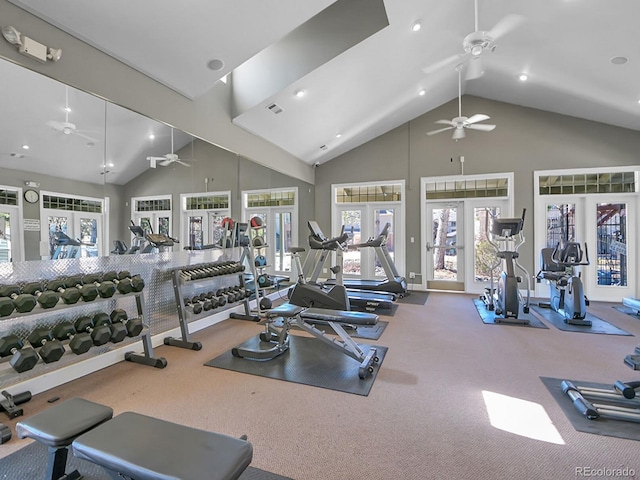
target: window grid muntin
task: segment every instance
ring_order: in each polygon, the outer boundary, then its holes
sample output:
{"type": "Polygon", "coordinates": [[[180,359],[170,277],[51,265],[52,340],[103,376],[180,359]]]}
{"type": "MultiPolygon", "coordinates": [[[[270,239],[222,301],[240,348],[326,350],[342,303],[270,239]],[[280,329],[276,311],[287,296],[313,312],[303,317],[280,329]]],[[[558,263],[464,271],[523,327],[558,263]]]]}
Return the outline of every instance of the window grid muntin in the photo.
{"type": "Polygon", "coordinates": [[[0,204],[5,205],[9,205],[18,206],[18,191],[3,189],[5,190],[0,190],[0,204]]]}
{"type": "Polygon", "coordinates": [[[52,195],[44,194],[43,197],[43,204],[44,208],[60,210],[102,214],[102,201],[52,195]]]}
{"type": "Polygon", "coordinates": [[[135,212],[170,211],[171,209],[171,198],[166,198],[164,199],[152,199],[136,200],[135,205],[135,212]]]}
{"type": "Polygon", "coordinates": [[[545,195],[589,194],[630,193],[638,192],[635,179],[635,172],[631,171],[619,172],[583,173],[572,174],[552,175],[544,175],[539,177],[539,195],[545,195]]]}
{"type": "Polygon", "coordinates": [[[393,184],[340,186],[336,188],[336,204],[361,203],[390,202],[402,201],[402,184],[398,183],[393,184]]]}
{"type": "Polygon", "coordinates": [[[497,178],[489,178],[454,180],[444,180],[429,182],[425,184],[425,200],[431,200],[453,199],[464,198],[477,198],[504,197],[508,196],[509,180],[506,176],[497,178]]]}
{"type": "Polygon", "coordinates": [[[247,195],[247,208],[263,207],[291,206],[295,205],[295,191],[291,190],[284,191],[263,192],[249,193],[247,195]]]}
{"type": "Polygon", "coordinates": [[[212,195],[210,196],[195,196],[186,198],[186,210],[205,210],[228,209],[230,204],[229,195],[212,195]]]}

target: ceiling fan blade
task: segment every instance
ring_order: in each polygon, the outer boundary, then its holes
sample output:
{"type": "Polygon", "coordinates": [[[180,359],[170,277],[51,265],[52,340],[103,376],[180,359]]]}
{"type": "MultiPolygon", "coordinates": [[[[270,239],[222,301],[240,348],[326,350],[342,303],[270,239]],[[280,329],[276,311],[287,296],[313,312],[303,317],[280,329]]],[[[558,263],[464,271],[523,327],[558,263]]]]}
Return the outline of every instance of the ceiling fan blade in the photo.
{"type": "Polygon", "coordinates": [[[483,114],[474,114],[465,121],[465,126],[482,121],[490,119],[489,115],[483,114]]]}
{"type": "Polygon", "coordinates": [[[466,135],[464,131],[464,128],[456,128],[454,132],[453,131],[452,139],[458,140],[459,139],[465,138],[466,135]]]}
{"type": "Polygon", "coordinates": [[[438,61],[437,62],[422,69],[425,74],[429,75],[443,68],[452,63],[464,61],[463,57],[468,56],[465,52],[464,54],[456,54],[438,61]]]}
{"type": "Polygon", "coordinates": [[[63,126],[63,124],[62,123],[51,120],[46,122],[46,125],[56,130],[62,130],[63,126]]]}
{"type": "Polygon", "coordinates": [[[432,135],[443,132],[449,130],[456,128],[452,126],[451,126],[449,127],[448,127],[427,132],[427,135],[431,136],[432,135]]]}
{"type": "Polygon", "coordinates": [[[91,142],[97,142],[97,140],[89,136],[84,134],[77,131],[73,131],[72,133],[91,142]]]}
{"type": "Polygon", "coordinates": [[[441,119],[434,122],[434,123],[439,124],[451,125],[452,126],[454,125],[452,121],[450,120],[441,119]]]}
{"type": "Polygon", "coordinates": [[[164,158],[156,163],[161,166],[167,166],[174,162],[174,160],[164,158]]]}
{"type": "Polygon", "coordinates": [[[474,57],[472,57],[467,64],[465,79],[468,80],[472,80],[481,77],[484,73],[483,65],[482,60],[482,56],[474,57]]]}
{"type": "Polygon", "coordinates": [[[161,161],[166,160],[166,157],[150,156],[149,155],[146,159],[149,161],[161,161]]]}
{"type": "Polygon", "coordinates": [[[191,167],[191,164],[185,162],[181,160],[176,160],[175,162],[187,167],[191,167]]]}
{"type": "Polygon", "coordinates": [[[499,21],[488,33],[494,40],[497,40],[503,36],[507,34],[516,28],[524,22],[524,17],[520,15],[514,14],[508,14],[499,21]]]}
{"type": "Polygon", "coordinates": [[[471,129],[485,131],[491,131],[496,128],[496,125],[488,124],[469,124],[471,125],[467,125],[464,127],[471,129]]]}

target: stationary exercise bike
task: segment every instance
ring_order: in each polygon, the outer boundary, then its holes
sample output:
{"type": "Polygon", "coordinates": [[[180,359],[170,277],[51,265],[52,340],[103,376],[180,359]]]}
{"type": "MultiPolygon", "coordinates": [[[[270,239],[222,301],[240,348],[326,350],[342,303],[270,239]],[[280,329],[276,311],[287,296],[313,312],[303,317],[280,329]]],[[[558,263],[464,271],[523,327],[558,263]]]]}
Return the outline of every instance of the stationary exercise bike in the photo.
{"type": "Polygon", "coordinates": [[[576,273],[576,267],[589,265],[588,251],[586,242],[583,250],[578,242],[559,242],[555,248],[545,248],[541,249],[540,261],[541,269],[536,276],[537,281],[547,280],[550,288],[550,303],[540,303],[540,306],[550,308],[563,316],[565,323],[574,325],[591,326],[592,322],[586,319],[586,306],[590,303],[585,295],[580,273],[576,273]]]}
{"type": "Polygon", "coordinates": [[[491,230],[488,226],[488,211],[485,220],[485,229],[487,233],[487,240],[494,251],[495,261],[489,266],[491,270],[490,287],[485,288],[485,294],[481,297],[487,309],[495,312],[494,322],[499,323],[506,323],[529,324],[529,320],[519,317],[521,303],[523,313],[529,313],[530,306],[530,277],[526,269],[518,263],[518,250],[525,242],[522,230],[524,225],[526,209],[523,209],[521,218],[492,218],[491,230]],[[515,268],[523,272],[526,280],[526,298],[520,293],[519,285],[522,281],[522,277],[516,275],[515,268]],[[497,282],[497,288],[494,287],[494,270],[503,264],[503,270],[499,275],[497,282]]]}

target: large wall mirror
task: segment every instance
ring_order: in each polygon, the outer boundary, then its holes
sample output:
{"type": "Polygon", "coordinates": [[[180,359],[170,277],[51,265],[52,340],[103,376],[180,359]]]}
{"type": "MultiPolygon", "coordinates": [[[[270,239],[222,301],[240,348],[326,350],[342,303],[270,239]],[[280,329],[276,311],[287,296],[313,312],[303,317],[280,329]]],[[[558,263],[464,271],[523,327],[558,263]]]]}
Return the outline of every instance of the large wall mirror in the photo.
{"type": "Polygon", "coordinates": [[[225,192],[230,199],[229,212],[235,217],[241,212],[241,191],[262,188],[297,187],[301,192],[301,222],[314,214],[314,186],[275,171],[220,147],[207,143],[179,130],[0,58],[0,75],[3,87],[0,91],[0,103],[3,107],[0,119],[0,262],[62,258],[69,255],[68,249],[61,249],[56,242],[65,237],[81,241],[82,256],[110,255],[117,240],[131,242],[130,221],[149,222],[149,228],[165,231],[185,243],[193,241],[179,216],[184,194],[194,193],[199,198],[206,198],[208,193],[225,192]],[[149,215],[137,215],[137,208],[148,209],[149,215]]]}

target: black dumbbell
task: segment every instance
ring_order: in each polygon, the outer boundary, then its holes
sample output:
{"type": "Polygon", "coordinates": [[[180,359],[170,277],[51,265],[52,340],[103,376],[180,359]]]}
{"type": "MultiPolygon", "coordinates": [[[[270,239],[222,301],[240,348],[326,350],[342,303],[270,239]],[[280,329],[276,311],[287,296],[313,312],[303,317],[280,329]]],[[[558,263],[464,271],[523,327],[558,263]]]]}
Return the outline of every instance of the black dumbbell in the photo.
{"type": "Polygon", "coordinates": [[[75,275],[71,277],[66,277],[65,281],[65,285],[69,288],[70,287],[77,288],[80,295],[85,302],[93,302],[99,296],[98,289],[95,285],[91,284],[86,284],[82,283],[82,275],[75,275]]]}
{"type": "Polygon", "coordinates": [[[33,369],[38,362],[39,358],[37,352],[33,349],[29,347],[24,347],[23,341],[15,335],[11,334],[0,338],[0,357],[6,357],[11,356],[10,364],[13,369],[20,373],[33,369]]]}
{"type": "MultiPolygon", "coordinates": [[[[7,314],[1,316],[7,316],[11,314],[14,308],[18,313],[26,313],[32,311],[35,307],[37,303],[35,296],[23,293],[18,285],[12,284],[14,285],[4,285],[0,286],[0,297],[5,297],[10,299],[13,307],[7,314]]],[[[9,309],[9,305],[5,300],[3,307],[5,314],[9,309]]]]}
{"type": "Polygon", "coordinates": [[[144,327],[143,323],[141,318],[137,318],[129,319],[127,314],[125,310],[121,309],[116,309],[111,312],[110,317],[112,324],[116,324],[121,323],[125,326],[127,333],[128,337],[137,337],[142,331],[144,327]]]}
{"type": "Polygon", "coordinates": [[[24,293],[33,295],[42,308],[47,309],[55,307],[58,303],[60,298],[58,293],[53,291],[48,291],[44,288],[44,284],[41,282],[33,282],[22,285],[22,290],[24,293]]]}
{"type": "Polygon", "coordinates": [[[203,309],[203,305],[198,302],[194,302],[190,299],[186,298],[188,299],[184,299],[184,303],[185,307],[191,307],[192,310],[194,314],[198,314],[202,313],[203,309]]]}
{"type": "Polygon", "coordinates": [[[111,331],[108,325],[100,324],[102,325],[94,325],[93,318],[86,316],[84,316],[77,319],[74,324],[77,333],[84,332],[90,334],[92,340],[94,345],[99,346],[103,345],[109,342],[111,338],[111,331]]]}
{"type": "Polygon", "coordinates": [[[58,292],[60,296],[65,304],[75,304],[80,300],[81,296],[79,289],[74,286],[70,283],[67,283],[67,279],[64,277],[58,277],[58,278],[51,280],[47,282],[47,289],[56,292],[58,292]]]}
{"type": "Polygon", "coordinates": [[[40,327],[31,332],[28,337],[29,343],[35,348],[39,348],[38,353],[45,363],[51,363],[59,361],[65,352],[65,349],[61,342],[53,337],[52,331],[44,327],[40,327]]]}
{"type": "Polygon", "coordinates": [[[60,341],[69,340],[69,346],[72,352],[78,355],[85,353],[93,346],[93,341],[89,333],[83,332],[77,333],[72,323],[68,322],[64,322],[57,325],[53,328],[53,334],[56,339],[60,341]]]}
{"type": "Polygon", "coordinates": [[[109,340],[113,343],[118,343],[122,341],[127,337],[128,333],[125,325],[119,322],[115,324],[112,323],[110,317],[107,313],[103,312],[99,312],[93,316],[93,322],[96,327],[103,325],[108,326],[110,333],[110,338],[109,340]]]}
{"type": "Polygon", "coordinates": [[[128,275],[128,272],[124,272],[108,271],[103,274],[102,279],[104,281],[110,281],[114,283],[119,293],[123,294],[127,294],[133,291],[131,280],[128,275]]]}
{"type": "Polygon", "coordinates": [[[115,293],[117,289],[115,284],[111,281],[101,279],[99,274],[88,274],[81,278],[84,285],[93,285],[97,288],[99,296],[102,298],[111,298],[115,293]]]}

